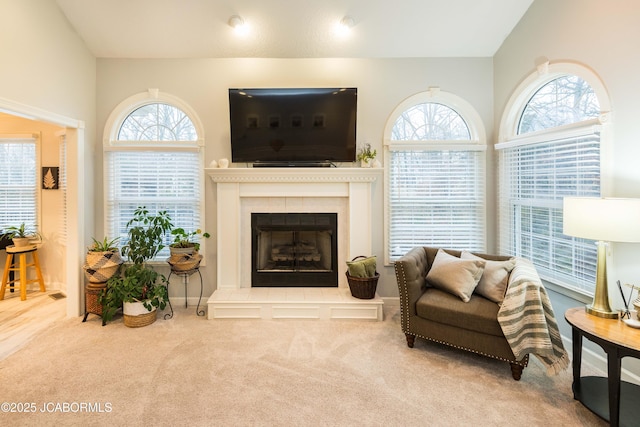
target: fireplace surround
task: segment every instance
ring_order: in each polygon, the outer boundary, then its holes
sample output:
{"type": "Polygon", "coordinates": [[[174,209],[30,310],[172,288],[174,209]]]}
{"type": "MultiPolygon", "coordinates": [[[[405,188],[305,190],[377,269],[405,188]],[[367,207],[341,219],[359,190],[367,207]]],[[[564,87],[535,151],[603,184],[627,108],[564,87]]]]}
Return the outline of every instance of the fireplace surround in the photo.
{"type": "Polygon", "coordinates": [[[372,300],[361,300],[351,297],[345,275],[338,272],[338,286],[328,283],[322,285],[290,288],[274,287],[251,287],[251,213],[336,213],[338,234],[336,239],[337,251],[336,261],[338,270],[356,255],[372,255],[371,235],[372,231],[372,188],[382,175],[383,169],[364,168],[209,168],[204,171],[215,184],[217,261],[216,289],[208,301],[208,318],[276,318],[280,317],[325,318],[359,318],[382,319],[382,300],[377,296],[372,300]]]}

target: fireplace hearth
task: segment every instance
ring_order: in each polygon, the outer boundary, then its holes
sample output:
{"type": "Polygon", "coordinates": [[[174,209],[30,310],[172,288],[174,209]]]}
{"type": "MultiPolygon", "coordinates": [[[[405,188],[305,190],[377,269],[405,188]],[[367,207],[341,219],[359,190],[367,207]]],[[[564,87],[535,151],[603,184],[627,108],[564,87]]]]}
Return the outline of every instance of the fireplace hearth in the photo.
{"type": "Polygon", "coordinates": [[[251,287],[338,287],[337,256],[337,213],[251,213],[252,249],[251,287]]]}

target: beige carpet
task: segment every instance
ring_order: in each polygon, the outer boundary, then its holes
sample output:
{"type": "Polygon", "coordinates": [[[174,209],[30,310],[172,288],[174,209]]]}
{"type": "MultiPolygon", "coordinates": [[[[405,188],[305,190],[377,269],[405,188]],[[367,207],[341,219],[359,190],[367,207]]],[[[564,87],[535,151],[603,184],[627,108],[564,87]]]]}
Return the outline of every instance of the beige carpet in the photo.
{"type": "Polygon", "coordinates": [[[125,328],[120,318],[104,327],[93,314],[85,324],[78,319],[64,319],[0,363],[0,402],[35,403],[36,413],[0,413],[0,425],[77,426],[95,425],[294,426],[598,426],[607,425],[572,398],[570,370],[556,377],[547,377],[535,357],[519,382],[512,380],[508,364],[420,340],[412,350],[407,347],[399,326],[398,307],[385,307],[385,321],[309,321],[289,320],[267,321],[209,320],[195,316],[195,308],[178,308],[172,321],[159,319],[153,325],[138,329],[125,328]],[[86,403],[103,412],[82,412],[86,403]]]}

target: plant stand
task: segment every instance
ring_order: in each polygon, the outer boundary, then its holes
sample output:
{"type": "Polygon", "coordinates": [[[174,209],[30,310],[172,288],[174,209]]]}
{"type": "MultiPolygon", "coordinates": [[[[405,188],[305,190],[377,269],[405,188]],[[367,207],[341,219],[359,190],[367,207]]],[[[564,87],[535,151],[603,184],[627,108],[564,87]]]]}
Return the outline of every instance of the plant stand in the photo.
{"type": "MultiPolygon", "coordinates": [[[[170,283],[170,279],[173,274],[182,277],[184,286],[185,294],[185,308],[188,308],[187,295],[187,288],[190,276],[197,272],[200,278],[200,294],[196,311],[197,316],[205,316],[205,311],[199,309],[202,297],[203,289],[203,281],[201,273],[199,270],[199,265],[193,269],[187,270],[180,270],[172,268],[170,273],[167,279],[167,294],[170,283]]],[[[173,317],[173,310],[169,297],[168,301],[171,312],[164,315],[165,320],[173,317]]]]}
{"type": "MultiPolygon", "coordinates": [[[[100,293],[106,288],[106,282],[102,283],[91,283],[85,287],[85,314],[82,322],[86,322],[87,318],[89,314],[94,314],[102,317],[103,311],[102,305],[98,302],[100,293]]],[[[103,318],[102,323],[102,327],[106,323],[103,318]]]]}

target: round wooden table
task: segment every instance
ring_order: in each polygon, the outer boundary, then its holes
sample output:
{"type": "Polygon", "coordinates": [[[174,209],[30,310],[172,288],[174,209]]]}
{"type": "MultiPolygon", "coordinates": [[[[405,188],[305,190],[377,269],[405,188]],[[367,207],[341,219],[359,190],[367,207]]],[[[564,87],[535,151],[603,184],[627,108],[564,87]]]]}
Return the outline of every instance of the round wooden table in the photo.
{"type": "Polygon", "coordinates": [[[640,358],[640,330],[627,326],[623,321],[616,319],[607,319],[588,314],[583,307],[568,309],[565,314],[565,318],[572,328],[573,352],[573,387],[574,398],[582,403],[590,410],[609,422],[611,426],[637,426],[640,422],[640,386],[620,380],[621,359],[627,356],[640,358]],[[608,377],[581,377],[582,340],[583,336],[602,347],[607,355],[608,377]]]}

